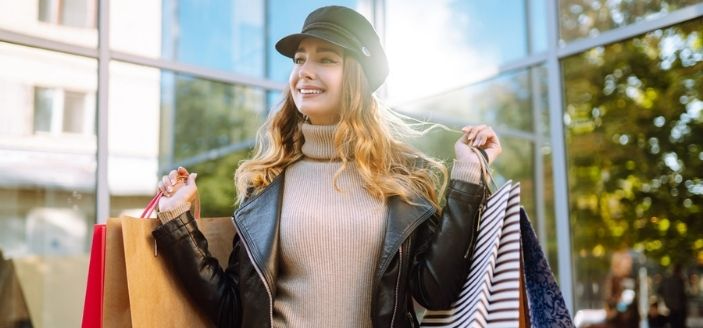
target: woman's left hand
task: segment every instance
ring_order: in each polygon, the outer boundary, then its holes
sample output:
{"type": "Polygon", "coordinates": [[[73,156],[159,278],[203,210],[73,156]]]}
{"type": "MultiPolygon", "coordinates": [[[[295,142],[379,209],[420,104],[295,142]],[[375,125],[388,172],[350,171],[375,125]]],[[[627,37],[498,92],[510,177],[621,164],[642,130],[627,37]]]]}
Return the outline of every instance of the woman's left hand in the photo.
{"type": "Polygon", "coordinates": [[[456,142],[454,147],[455,149],[456,159],[460,161],[478,161],[480,160],[475,152],[470,149],[472,147],[476,147],[484,150],[488,157],[489,164],[495,160],[502,151],[499,139],[491,127],[486,125],[480,125],[476,126],[466,126],[461,129],[464,133],[460,139],[456,142]]]}

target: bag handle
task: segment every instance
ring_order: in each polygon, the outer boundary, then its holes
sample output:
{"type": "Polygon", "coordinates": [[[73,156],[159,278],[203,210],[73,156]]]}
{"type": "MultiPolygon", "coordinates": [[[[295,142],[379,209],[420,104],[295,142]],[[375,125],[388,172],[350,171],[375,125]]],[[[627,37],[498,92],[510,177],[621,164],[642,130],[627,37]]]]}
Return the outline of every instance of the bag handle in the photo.
{"type": "MultiPolygon", "coordinates": [[[[149,202],[142,213],[140,217],[142,219],[149,218],[158,205],[159,201],[163,196],[163,192],[159,191],[149,202]]],[[[193,204],[194,208],[194,214],[196,219],[200,219],[200,203],[199,198],[196,194],[195,200],[193,204]]],[[[176,179],[183,183],[187,178],[187,176],[180,176],[176,179]]]]}
{"type": "Polygon", "coordinates": [[[481,179],[484,184],[490,193],[489,182],[493,187],[493,191],[498,189],[489,168],[489,159],[487,153],[483,149],[476,147],[469,148],[476,154],[479,159],[481,170],[481,179]]]}

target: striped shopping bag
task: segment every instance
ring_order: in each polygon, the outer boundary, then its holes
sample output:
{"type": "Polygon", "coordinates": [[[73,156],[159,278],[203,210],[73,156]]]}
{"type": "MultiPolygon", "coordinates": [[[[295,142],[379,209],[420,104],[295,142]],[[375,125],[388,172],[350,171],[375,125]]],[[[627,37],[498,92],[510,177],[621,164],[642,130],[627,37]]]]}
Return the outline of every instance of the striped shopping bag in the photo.
{"type": "Polygon", "coordinates": [[[520,193],[520,186],[509,181],[496,191],[487,199],[479,225],[479,232],[475,248],[471,269],[458,299],[450,310],[442,311],[430,311],[425,314],[422,323],[422,327],[518,327],[520,294],[519,282],[520,272],[520,217],[519,213],[520,193]]]}
{"type": "Polygon", "coordinates": [[[428,311],[423,318],[421,327],[493,327],[497,328],[534,327],[574,327],[565,303],[525,212],[520,206],[520,184],[508,181],[488,198],[484,206],[479,225],[479,231],[470,272],[459,296],[450,309],[445,311],[428,311]]]}

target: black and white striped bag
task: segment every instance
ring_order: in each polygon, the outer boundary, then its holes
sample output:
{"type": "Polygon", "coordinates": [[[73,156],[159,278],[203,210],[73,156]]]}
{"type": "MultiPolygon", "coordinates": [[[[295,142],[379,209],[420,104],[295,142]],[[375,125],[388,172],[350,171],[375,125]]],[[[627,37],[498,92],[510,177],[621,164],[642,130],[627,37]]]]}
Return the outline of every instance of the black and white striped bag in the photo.
{"type": "Polygon", "coordinates": [[[443,311],[429,311],[424,315],[421,327],[518,327],[520,319],[520,266],[521,262],[520,235],[520,184],[509,181],[487,198],[479,226],[479,231],[471,268],[458,300],[454,303],[451,310],[443,311]]]}

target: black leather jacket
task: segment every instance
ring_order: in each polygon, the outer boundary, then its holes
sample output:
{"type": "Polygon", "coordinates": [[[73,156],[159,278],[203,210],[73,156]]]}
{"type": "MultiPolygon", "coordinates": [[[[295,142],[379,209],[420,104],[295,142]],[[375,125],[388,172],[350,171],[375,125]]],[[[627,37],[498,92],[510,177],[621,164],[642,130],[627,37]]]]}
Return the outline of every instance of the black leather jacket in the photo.
{"type": "MultiPolygon", "coordinates": [[[[478,228],[480,207],[486,191],[483,186],[451,179],[442,215],[437,212],[426,199],[418,197],[410,204],[392,196],[388,201],[389,211],[381,254],[373,279],[371,310],[373,327],[418,327],[412,304],[412,298],[428,309],[447,309],[456,298],[468,274],[478,228]]],[[[187,212],[159,227],[153,233],[160,253],[168,262],[192,297],[214,324],[219,327],[271,327],[273,320],[273,303],[275,298],[279,256],[279,222],[285,171],[260,193],[245,201],[234,214],[233,221],[237,232],[227,268],[223,269],[208,251],[207,242],[197,227],[191,213],[187,212]]]]}

